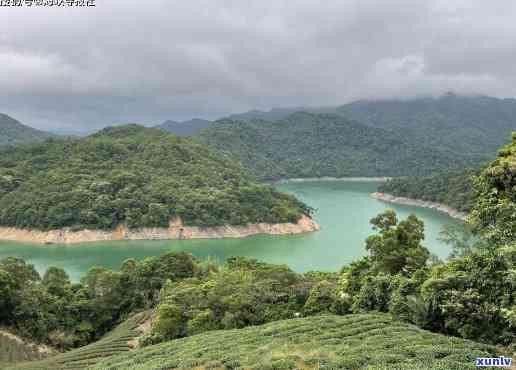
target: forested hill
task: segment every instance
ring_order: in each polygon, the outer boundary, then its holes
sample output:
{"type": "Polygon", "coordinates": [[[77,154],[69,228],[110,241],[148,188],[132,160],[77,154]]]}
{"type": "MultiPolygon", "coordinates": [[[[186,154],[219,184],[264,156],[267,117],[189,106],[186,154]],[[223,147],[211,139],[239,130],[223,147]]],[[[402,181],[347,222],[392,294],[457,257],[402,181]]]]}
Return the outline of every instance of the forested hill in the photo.
{"type": "Polygon", "coordinates": [[[420,177],[405,177],[392,179],[385,183],[380,185],[378,191],[401,197],[406,197],[416,199],[441,203],[463,212],[469,212],[474,204],[475,197],[473,189],[473,177],[479,174],[480,169],[467,169],[459,171],[442,171],[428,176],[420,177]]]}
{"type": "Polygon", "coordinates": [[[308,111],[312,112],[313,110],[301,107],[296,108],[273,108],[267,111],[257,110],[253,110],[246,112],[241,113],[233,114],[225,118],[232,120],[239,121],[243,121],[247,122],[255,120],[274,121],[279,121],[284,119],[290,115],[297,112],[304,111],[308,111]]]}
{"type": "Polygon", "coordinates": [[[336,108],[336,113],[359,121],[370,126],[387,129],[394,132],[398,132],[408,139],[423,145],[429,145],[437,149],[450,148],[459,152],[475,155],[488,155],[490,159],[495,156],[498,148],[510,142],[510,136],[512,131],[516,130],[516,99],[500,99],[483,96],[463,96],[450,93],[438,98],[426,98],[407,100],[359,101],[336,108]]]}
{"type": "Polygon", "coordinates": [[[180,138],[156,129],[151,129],[136,125],[127,125],[114,128],[107,128],[98,133],[83,139],[51,140],[43,143],[7,149],[0,153],[0,225],[45,230],[65,227],[99,229],[112,229],[122,222],[131,228],[146,226],[167,226],[171,217],[180,216],[187,225],[210,226],[227,224],[238,225],[257,222],[295,222],[305,213],[309,212],[306,206],[291,196],[278,192],[271,187],[255,183],[238,162],[184,138],[180,138]]]}
{"type": "Polygon", "coordinates": [[[292,114],[282,121],[272,122],[254,120],[250,122],[223,120],[217,121],[199,134],[200,140],[221,151],[229,152],[236,157],[259,178],[268,179],[329,176],[334,177],[357,176],[389,176],[426,175],[441,169],[456,169],[476,164],[486,159],[483,155],[456,151],[452,148],[437,148],[406,138],[403,130],[398,132],[370,126],[334,114],[317,114],[300,112],[292,114]]]}
{"type": "Polygon", "coordinates": [[[21,144],[42,141],[55,135],[32,128],[25,125],[5,114],[0,114],[0,146],[11,146],[21,144]]]}
{"type": "MultiPolygon", "coordinates": [[[[462,164],[466,162],[474,162],[477,167],[496,156],[496,150],[509,142],[511,132],[516,130],[516,99],[501,99],[484,96],[466,96],[449,93],[437,98],[420,98],[405,100],[361,100],[337,107],[319,108],[276,108],[269,111],[255,111],[229,116],[231,120],[250,122],[262,120],[280,123],[284,121],[291,121],[293,112],[304,111],[316,114],[334,114],[370,127],[390,131],[388,136],[404,142],[401,150],[408,154],[413,152],[406,146],[421,146],[423,151],[430,149],[436,152],[435,157],[446,160],[442,153],[455,153],[451,161],[457,161],[462,164]]],[[[345,159],[362,160],[354,164],[353,175],[364,176],[381,176],[390,173],[394,176],[403,175],[430,174],[429,168],[424,167],[416,170],[404,162],[397,163],[407,168],[394,171],[380,163],[374,171],[364,160],[376,161],[376,155],[366,154],[364,158],[357,157],[351,151],[345,159]]],[[[349,168],[345,171],[320,168],[319,172],[325,175],[339,174],[350,175],[349,168]]],[[[305,166],[302,172],[308,176],[318,176],[318,171],[305,166]]],[[[454,165],[441,163],[430,167],[440,170],[447,170],[454,165]]],[[[415,153],[412,159],[424,165],[423,154],[415,153]]],[[[264,171],[271,177],[279,171],[264,171]]],[[[260,148],[267,152],[270,148],[265,145],[260,148]]],[[[309,144],[317,143],[317,138],[313,138],[309,144]]],[[[340,151],[344,152],[348,148],[344,145],[340,151]]],[[[271,131],[269,135],[276,135],[276,131],[271,131]]],[[[370,133],[384,133],[374,130],[370,133]]]]}

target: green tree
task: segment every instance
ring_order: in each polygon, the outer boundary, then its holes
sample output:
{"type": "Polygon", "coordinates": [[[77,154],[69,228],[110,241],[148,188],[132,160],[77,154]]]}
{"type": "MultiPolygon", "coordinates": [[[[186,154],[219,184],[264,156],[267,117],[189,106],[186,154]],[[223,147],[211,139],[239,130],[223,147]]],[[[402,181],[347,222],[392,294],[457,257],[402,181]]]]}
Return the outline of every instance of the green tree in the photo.
{"type": "Polygon", "coordinates": [[[36,270],[33,265],[26,263],[23,259],[15,257],[8,257],[0,261],[0,268],[9,273],[14,283],[15,289],[20,289],[26,286],[36,282],[40,280],[40,275],[36,270]]]}
{"type": "Polygon", "coordinates": [[[13,307],[13,295],[15,287],[15,284],[9,273],[1,269],[0,270],[0,323],[5,322],[11,319],[11,311],[13,307]]]}
{"type": "Polygon", "coordinates": [[[70,286],[70,282],[68,274],[66,273],[64,269],[56,267],[49,267],[45,273],[42,280],[43,285],[45,286],[49,293],[58,296],[62,296],[65,294],[65,290],[70,286]]]}
{"type": "Polygon", "coordinates": [[[511,243],[516,241],[516,131],[512,137],[512,143],[500,150],[497,157],[490,165],[486,167],[476,179],[474,185],[478,200],[473,208],[468,220],[475,230],[492,245],[496,246],[511,243]]]}
{"type": "Polygon", "coordinates": [[[399,272],[407,274],[424,266],[429,258],[429,253],[427,249],[420,244],[424,238],[424,223],[414,215],[411,215],[405,220],[398,222],[395,212],[392,210],[388,210],[370,220],[374,230],[378,231],[378,234],[368,237],[366,241],[366,248],[370,254],[372,263],[376,269],[391,274],[395,274],[399,272]]]}

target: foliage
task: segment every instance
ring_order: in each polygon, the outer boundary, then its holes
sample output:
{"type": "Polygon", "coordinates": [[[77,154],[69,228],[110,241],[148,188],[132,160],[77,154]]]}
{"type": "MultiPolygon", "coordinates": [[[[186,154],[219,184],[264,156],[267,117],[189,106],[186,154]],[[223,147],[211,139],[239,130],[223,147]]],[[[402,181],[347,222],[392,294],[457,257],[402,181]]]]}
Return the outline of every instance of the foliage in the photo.
{"type": "Polygon", "coordinates": [[[49,133],[45,132],[23,125],[18,121],[7,115],[0,113],[0,146],[11,146],[43,141],[47,139],[56,136],[49,133]]]}
{"type": "Polygon", "coordinates": [[[381,311],[389,312],[399,319],[411,322],[421,327],[448,334],[490,343],[509,344],[516,339],[516,328],[513,324],[516,304],[516,278],[514,271],[516,264],[516,245],[496,249],[491,247],[474,248],[452,257],[447,263],[428,265],[428,251],[420,244],[424,236],[422,223],[414,216],[410,216],[405,220],[398,223],[395,212],[387,211],[370,220],[374,227],[380,233],[367,238],[366,247],[370,252],[369,256],[353,263],[343,269],[340,285],[341,294],[349,303],[353,312],[381,311]]]}
{"type": "Polygon", "coordinates": [[[423,283],[420,290],[422,298],[432,306],[437,315],[433,318],[432,329],[450,334],[487,342],[511,344],[516,338],[516,329],[511,325],[510,312],[515,312],[516,302],[516,277],[514,273],[516,265],[516,245],[482,253],[478,252],[462,258],[453,259],[445,265],[436,268],[430,273],[430,278],[423,283]]]}
{"type": "Polygon", "coordinates": [[[476,251],[484,251],[492,248],[490,244],[485,240],[477,236],[470,224],[464,223],[454,224],[444,225],[439,235],[439,240],[440,240],[451,247],[450,258],[463,257],[471,254],[476,251]]]}
{"type": "Polygon", "coordinates": [[[160,291],[166,281],[174,281],[189,278],[202,273],[199,266],[192,256],[182,253],[171,253],[158,257],[152,257],[139,262],[132,260],[125,261],[120,272],[99,268],[92,268],[79,284],[72,284],[63,269],[50,267],[41,281],[33,266],[17,258],[10,258],[0,261],[0,304],[7,306],[9,310],[1,310],[0,323],[10,327],[17,333],[38,342],[48,344],[59,349],[68,349],[84,345],[98,339],[131,313],[153,307],[157,304],[160,291]]]}
{"type": "Polygon", "coordinates": [[[478,200],[473,209],[470,216],[469,221],[478,232],[490,243],[496,245],[500,245],[516,242],[516,133],[513,133],[513,140],[511,144],[505,147],[500,150],[496,159],[480,173],[474,184],[478,200]]]}
{"type": "Polygon", "coordinates": [[[303,315],[313,315],[326,312],[343,313],[347,311],[345,305],[337,294],[337,285],[335,281],[320,280],[312,275],[308,278],[294,272],[285,266],[272,265],[241,257],[229,258],[223,267],[197,278],[167,283],[161,293],[161,297],[151,332],[145,340],[146,344],[156,343],[199,333],[210,330],[240,328],[303,315]]]}
{"type": "Polygon", "coordinates": [[[46,370],[50,369],[61,370],[82,370],[94,365],[106,358],[127,352],[133,348],[132,342],[142,334],[139,326],[150,317],[148,312],[144,312],[133,316],[118,326],[107,335],[98,341],[89,345],[66,353],[51,357],[42,361],[31,362],[7,368],[7,369],[32,370],[46,370]]]}
{"type": "Polygon", "coordinates": [[[408,177],[394,178],[379,186],[378,191],[396,196],[441,203],[463,212],[469,212],[475,201],[475,197],[473,189],[473,178],[479,171],[475,169],[469,169],[457,171],[442,171],[428,176],[420,177],[408,177]]]}
{"type": "Polygon", "coordinates": [[[283,320],[261,326],[232,330],[213,331],[148,347],[107,359],[92,367],[91,370],[121,370],[196,369],[317,369],[321,368],[336,369],[366,369],[371,370],[390,369],[413,370],[442,369],[472,370],[476,368],[474,360],[477,356],[490,357],[496,354],[496,349],[492,347],[428,332],[396,321],[384,314],[345,315],[344,316],[324,315],[297,319],[283,320]]]}
{"type": "Polygon", "coordinates": [[[382,128],[372,127],[359,122],[335,115],[325,114],[295,113],[278,122],[256,121],[247,122],[228,120],[217,121],[197,135],[200,140],[218,150],[236,157],[257,177],[268,180],[282,178],[307,177],[385,176],[426,175],[436,170],[449,169],[457,169],[473,165],[485,160],[484,156],[467,155],[466,152],[457,152],[450,148],[438,149],[413,140],[409,140],[398,132],[392,132],[382,128]]]}
{"type": "Polygon", "coordinates": [[[0,225],[24,228],[47,230],[68,227],[75,229],[113,229],[123,222],[131,228],[144,227],[168,227],[170,218],[179,217],[188,225],[209,226],[229,224],[236,225],[261,222],[277,223],[296,222],[303,213],[310,214],[310,209],[290,195],[280,193],[270,186],[257,184],[246,173],[239,164],[227,157],[216,154],[202,145],[196,144],[187,139],[179,138],[156,129],[148,129],[135,125],[128,125],[103,130],[95,135],[79,140],[52,140],[44,143],[10,149],[0,153],[0,225]]]}
{"type": "Polygon", "coordinates": [[[366,241],[366,248],[370,253],[372,264],[379,270],[390,274],[403,273],[409,273],[425,266],[429,256],[429,251],[420,244],[424,238],[424,223],[414,215],[411,215],[405,220],[398,222],[395,212],[391,210],[387,210],[370,221],[374,230],[378,230],[379,234],[368,237],[366,241]]]}

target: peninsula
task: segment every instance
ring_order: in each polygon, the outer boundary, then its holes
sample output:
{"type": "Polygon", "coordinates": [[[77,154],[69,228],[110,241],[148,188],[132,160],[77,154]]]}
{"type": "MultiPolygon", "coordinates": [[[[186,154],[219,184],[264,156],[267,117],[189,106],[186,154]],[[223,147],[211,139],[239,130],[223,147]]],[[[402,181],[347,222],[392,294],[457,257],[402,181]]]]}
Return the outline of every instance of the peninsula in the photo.
{"type": "Polygon", "coordinates": [[[285,194],[268,185],[256,182],[239,163],[230,157],[216,152],[190,138],[181,138],[156,129],[149,129],[135,124],[108,128],[83,139],[53,139],[42,143],[5,149],[0,157],[0,240],[8,240],[43,243],[73,243],[112,240],[173,239],[244,237],[257,234],[293,234],[318,230],[319,226],[311,219],[312,209],[291,195],[285,194]]]}

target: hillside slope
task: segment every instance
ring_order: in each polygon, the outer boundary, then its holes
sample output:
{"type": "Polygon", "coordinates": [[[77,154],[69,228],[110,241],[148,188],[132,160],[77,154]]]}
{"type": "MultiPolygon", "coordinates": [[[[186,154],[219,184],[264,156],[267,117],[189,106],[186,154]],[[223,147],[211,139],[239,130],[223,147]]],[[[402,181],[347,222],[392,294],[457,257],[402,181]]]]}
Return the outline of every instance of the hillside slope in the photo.
{"type": "Polygon", "coordinates": [[[200,132],[199,137],[201,141],[221,151],[228,152],[237,158],[259,178],[268,179],[307,177],[386,176],[425,175],[442,168],[459,168],[476,163],[484,157],[462,154],[446,148],[438,149],[405,139],[401,132],[393,132],[380,128],[371,127],[336,115],[304,113],[296,113],[289,116],[284,121],[272,122],[260,121],[244,122],[225,120],[218,121],[208,128],[200,132]]]}
{"type": "Polygon", "coordinates": [[[42,141],[55,135],[29,127],[7,115],[0,113],[0,146],[11,146],[15,145],[42,141]]]}
{"type": "Polygon", "coordinates": [[[432,333],[392,320],[388,314],[358,314],[357,315],[335,316],[330,315],[280,321],[260,326],[236,330],[214,331],[145,348],[107,359],[90,368],[92,370],[119,370],[202,369],[208,368],[227,369],[239,368],[252,369],[317,369],[321,368],[334,369],[398,369],[402,370],[445,369],[476,369],[475,360],[476,356],[487,357],[494,353],[494,347],[432,333]]]}
{"type": "Polygon", "coordinates": [[[84,369],[108,357],[129,351],[134,347],[133,341],[142,334],[142,330],[140,326],[149,318],[149,313],[140,313],[125,321],[100,340],[91,344],[41,361],[29,362],[20,365],[8,367],[5,369],[32,370],[79,370],[84,369]]]}
{"type": "Polygon", "coordinates": [[[25,229],[52,230],[68,227],[75,229],[100,229],[111,230],[124,223],[128,228],[151,227],[169,227],[170,220],[179,217],[186,226],[245,225],[249,223],[279,223],[296,222],[305,214],[309,214],[311,210],[292,196],[278,192],[270,186],[258,184],[251,179],[238,163],[188,139],[180,138],[156,129],[150,129],[135,125],[127,125],[103,130],[95,135],[80,140],[56,140],[39,144],[14,148],[0,153],[0,225],[25,229]]]}
{"type": "Polygon", "coordinates": [[[402,133],[404,137],[420,145],[430,146],[436,149],[448,148],[460,153],[483,156],[489,161],[496,153],[497,149],[510,141],[510,133],[516,129],[516,99],[501,99],[483,96],[463,96],[450,93],[438,98],[424,98],[408,100],[393,100],[359,101],[341,106],[336,109],[335,113],[374,127],[402,133]]]}
{"type": "MultiPolygon", "coordinates": [[[[449,93],[439,97],[418,98],[406,100],[367,100],[357,101],[336,107],[318,108],[275,108],[268,111],[254,111],[228,116],[229,120],[246,122],[269,121],[281,125],[283,121],[290,121],[293,113],[301,111],[313,113],[315,118],[322,114],[334,114],[382,131],[371,130],[371,134],[385,135],[388,143],[391,136],[398,140],[390,150],[400,150],[417,160],[427,154],[415,152],[410,146],[422,147],[423,151],[431,150],[440,161],[433,166],[419,169],[406,162],[396,163],[404,168],[395,171],[381,163],[382,153],[366,153],[363,157],[357,156],[344,144],[340,151],[350,155],[340,158],[337,153],[336,161],[347,160],[360,161],[352,171],[331,170],[317,163],[313,166],[307,162],[301,172],[297,167],[294,172],[281,163],[275,165],[280,169],[275,169],[272,163],[264,164],[256,170],[260,177],[263,173],[271,177],[282,172],[290,176],[289,172],[304,173],[302,177],[331,176],[385,176],[388,172],[393,176],[405,175],[410,176],[431,174],[430,168],[440,171],[452,168],[460,169],[460,165],[454,167],[452,163],[469,163],[479,166],[494,157],[498,148],[508,143],[512,131],[516,130],[516,99],[501,99],[484,96],[466,96],[449,93]],[[380,161],[374,169],[369,162],[376,162],[380,157],[380,161]]],[[[266,139],[263,143],[260,135],[257,152],[273,150],[266,139]]],[[[266,131],[261,135],[274,141],[278,132],[266,125],[266,131]]],[[[316,132],[318,125],[314,118],[314,132],[305,132],[314,138],[309,144],[317,143],[316,132]]],[[[227,140],[230,149],[238,141],[243,139],[230,135],[227,140]]],[[[306,161],[302,151],[299,150],[288,154],[306,161]]],[[[304,148],[309,154],[320,155],[314,149],[312,144],[304,148]]],[[[245,148],[235,150],[246,163],[245,154],[240,154],[245,148]]],[[[282,146],[273,148],[281,153],[285,150],[282,146]]],[[[263,156],[276,163],[277,157],[269,158],[265,155],[263,156]]],[[[281,140],[288,139],[288,135],[280,135],[281,140]]],[[[285,145],[291,147],[291,141],[285,140],[285,145]]],[[[333,158],[327,160],[331,168],[333,158]]],[[[353,133],[345,133],[352,139],[353,133]]],[[[210,140],[222,142],[222,138],[210,140]]],[[[306,138],[297,138],[306,143],[306,138]]],[[[213,135],[215,125],[209,133],[213,135]]],[[[364,142],[363,151],[368,143],[364,142]]],[[[237,133],[245,138],[245,134],[237,133]]]]}
{"type": "Polygon", "coordinates": [[[0,368],[4,368],[4,367],[25,361],[41,360],[51,354],[52,354],[52,350],[48,347],[40,345],[39,346],[31,343],[28,343],[20,338],[4,330],[0,330],[0,368]]]}
{"type": "Polygon", "coordinates": [[[197,118],[186,121],[178,122],[169,120],[159,125],[155,126],[155,128],[161,129],[179,136],[188,136],[192,135],[196,133],[202,129],[206,128],[213,122],[203,119],[199,119],[197,118]]]}
{"type": "Polygon", "coordinates": [[[473,177],[477,175],[480,170],[472,169],[468,169],[460,171],[442,171],[432,175],[423,177],[406,177],[393,179],[379,186],[378,191],[399,197],[403,197],[444,204],[462,212],[469,212],[474,204],[475,197],[473,189],[473,177]]]}

